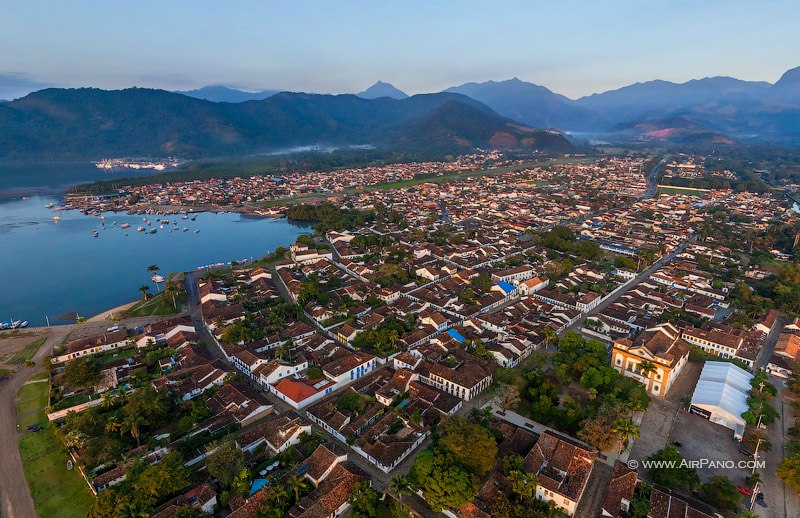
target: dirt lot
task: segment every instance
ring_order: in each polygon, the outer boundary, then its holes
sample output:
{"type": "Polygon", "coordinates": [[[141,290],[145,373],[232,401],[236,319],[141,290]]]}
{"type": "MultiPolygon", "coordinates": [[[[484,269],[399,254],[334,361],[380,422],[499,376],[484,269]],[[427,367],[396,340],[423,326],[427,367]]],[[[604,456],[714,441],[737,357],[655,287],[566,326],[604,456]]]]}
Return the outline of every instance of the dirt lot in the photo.
{"type": "Polygon", "coordinates": [[[16,361],[27,348],[29,348],[39,339],[46,336],[46,332],[38,330],[23,330],[16,333],[9,331],[4,331],[0,332],[0,366],[8,368],[13,368],[20,363],[24,363],[24,361],[16,361]]]}

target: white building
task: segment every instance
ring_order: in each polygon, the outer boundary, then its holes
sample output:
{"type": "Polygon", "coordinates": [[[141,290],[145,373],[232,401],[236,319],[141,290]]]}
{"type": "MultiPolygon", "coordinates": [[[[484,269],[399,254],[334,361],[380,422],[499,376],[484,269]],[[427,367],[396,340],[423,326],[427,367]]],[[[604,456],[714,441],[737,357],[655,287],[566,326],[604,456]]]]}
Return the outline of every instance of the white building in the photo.
{"type": "Polygon", "coordinates": [[[710,361],[705,363],[691,401],[690,412],[733,430],[735,436],[738,440],[742,439],[745,427],[745,422],[741,415],[748,410],[747,400],[753,375],[732,363],[710,361]]]}

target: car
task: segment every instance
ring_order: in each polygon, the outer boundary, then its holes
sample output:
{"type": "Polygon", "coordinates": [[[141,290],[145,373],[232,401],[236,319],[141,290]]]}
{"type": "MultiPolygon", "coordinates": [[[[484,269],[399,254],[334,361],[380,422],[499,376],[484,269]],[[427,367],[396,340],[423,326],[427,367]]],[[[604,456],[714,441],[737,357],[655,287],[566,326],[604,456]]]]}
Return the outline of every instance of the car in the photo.
{"type": "Polygon", "coordinates": [[[25,426],[28,431],[34,432],[37,432],[42,430],[41,426],[34,424],[32,425],[25,426]]]}
{"type": "Polygon", "coordinates": [[[743,486],[737,488],[740,493],[746,496],[750,496],[752,495],[752,491],[747,488],[743,486]]]}
{"type": "Polygon", "coordinates": [[[756,500],[764,502],[764,496],[763,492],[758,492],[756,496],[756,500]]]}
{"type": "Polygon", "coordinates": [[[671,441],[671,443],[670,444],[678,448],[682,448],[682,443],[678,441],[671,441]]]}

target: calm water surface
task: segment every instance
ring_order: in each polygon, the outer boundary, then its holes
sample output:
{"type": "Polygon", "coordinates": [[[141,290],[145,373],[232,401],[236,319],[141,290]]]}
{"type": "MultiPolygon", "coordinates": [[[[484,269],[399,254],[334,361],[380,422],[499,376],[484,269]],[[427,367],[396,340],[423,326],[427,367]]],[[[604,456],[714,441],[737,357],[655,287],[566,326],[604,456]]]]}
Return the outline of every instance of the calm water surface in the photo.
{"type": "Polygon", "coordinates": [[[47,203],[61,203],[61,195],[46,195],[47,191],[62,192],[62,186],[87,181],[80,175],[94,173],[86,168],[71,172],[56,168],[53,182],[47,183],[46,176],[24,176],[13,180],[0,165],[0,181],[8,181],[0,186],[0,243],[0,276],[2,283],[0,294],[0,321],[21,319],[30,321],[32,326],[44,324],[47,315],[52,324],[57,317],[73,311],[88,317],[137,299],[141,295],[137,288],[146,283],[155,291],[146,266],[157,263],[162,273],[184,271],[208,264],[261,257],[279,246],[289,246],[299,234],[309,231],[308,227],[281,220],[248,217],[233,213],[216,214],[206,213],[196,214],[196,221],[184,220],[176,215],[160,218],[148,216],[157,234],[138,233],[135,227],[146,226],[140,216],[117,213],[104,213],[104,220],[75,211],[55,211],[44,208],[47,203]],[[8,194],[13,191],[19,193],[23,187],[29,192],[39,192],[27,200],[8,194]],[[169,219],[169,224],[162,229],[158,219],[169,219]],[[62,218],[57,224],[51,218],[56,215],[62,218]],[[92,230],[98,230],[98,238],[92,237],[92,230]],[[127,229],[119,228],[125,223],[132,225],[127,229]]]}

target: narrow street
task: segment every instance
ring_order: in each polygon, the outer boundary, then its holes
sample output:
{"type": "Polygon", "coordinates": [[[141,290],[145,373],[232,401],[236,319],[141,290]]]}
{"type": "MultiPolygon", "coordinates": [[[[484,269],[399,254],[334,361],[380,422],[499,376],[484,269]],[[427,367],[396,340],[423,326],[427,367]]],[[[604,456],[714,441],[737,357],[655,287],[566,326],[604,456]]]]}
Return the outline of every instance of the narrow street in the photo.
{"type": "Polygon", "coordinates": [[[586,320],[588,318],[603,311],[621,297],[621,296],[647,278],[659,269],[672,260],[685,249],[686,241],[670,253],[664,256],[649,267],[640,273],[633,279],[627,282],[625,288],[618,291],[604,301],[592,310],[584,314],[573,324],[566,329],[578,330],[582,327],[586,320]]]}

